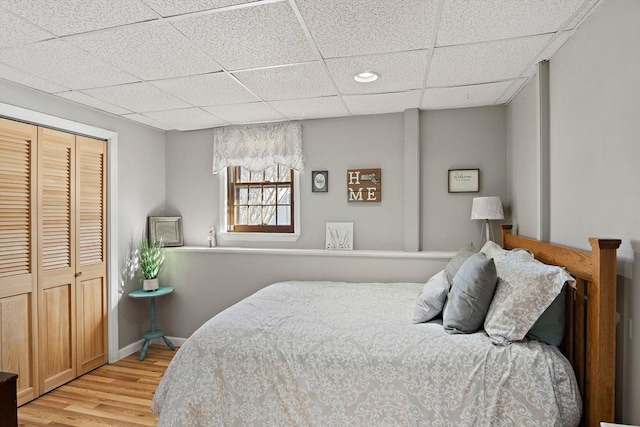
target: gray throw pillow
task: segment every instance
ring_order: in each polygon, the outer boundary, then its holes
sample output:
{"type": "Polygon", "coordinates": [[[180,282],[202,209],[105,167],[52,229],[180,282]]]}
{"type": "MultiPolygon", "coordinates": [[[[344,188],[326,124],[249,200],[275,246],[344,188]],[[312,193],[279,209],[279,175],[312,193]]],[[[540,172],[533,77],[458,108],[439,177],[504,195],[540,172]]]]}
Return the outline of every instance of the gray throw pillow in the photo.
{"type": "Polygon", "coordinates": [[[472,243],[469,243],[468,245],[458,251],[447,264],[444,269],[446,278],[449,285],[453,284],[453,279],[455,275],[460,268],[463,263],[472,255],[476,252],[474,247],[472,243]]]}
{"type": "Polygon", "coordinates": [[[462,265],[454,277],[452,286],[448,296],[448,300],[443,312],[443,323],[445,330],[449,333],[474,333],[482,327],[496,288],[498,278],[494,261],[481,253],[477,253],[470,256],[462,265]]]}
{"type": "Polygon", "coordinates": [[[562,291],[540,317],[529,331],[526,337],[530,339],[541,341],[554,346],[560,346],[564,338],[565,331],[566,313],[565,305],[566,303],[566,286],[564,286],[562,291]]]}

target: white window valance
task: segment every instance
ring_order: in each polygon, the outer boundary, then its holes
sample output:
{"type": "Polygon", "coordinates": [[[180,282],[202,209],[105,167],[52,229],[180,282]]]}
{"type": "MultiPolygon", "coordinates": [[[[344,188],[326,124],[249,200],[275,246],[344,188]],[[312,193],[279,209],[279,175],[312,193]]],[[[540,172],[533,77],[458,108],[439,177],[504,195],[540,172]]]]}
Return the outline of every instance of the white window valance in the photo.
{"type": "Polygon", "coordinates": [[[213,170],[214,174],[228,166],[241,166],[252,171],[262,171],[277,163],[295,170],[303,170],[304,164],[302,149],[302,128],[300,123],[279,123],[259,126],[238,126],[218,128],[214,129],[213,170]]]}

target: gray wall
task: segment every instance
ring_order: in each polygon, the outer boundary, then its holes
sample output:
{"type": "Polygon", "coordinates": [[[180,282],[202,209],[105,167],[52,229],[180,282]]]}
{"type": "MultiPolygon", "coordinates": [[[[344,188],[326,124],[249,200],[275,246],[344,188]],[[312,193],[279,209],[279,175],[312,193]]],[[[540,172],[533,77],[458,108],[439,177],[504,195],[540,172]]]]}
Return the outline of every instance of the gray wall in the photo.
{"type": "MultiPolygon", "coordinates": [[[[256,242],[249,243],[218,239],[218,246],[324,248],[325,238],[325,223],[329,221],[354,222],[354,249],[378,249],[401,250],[403,246],[403,114],[388,115],[310,120],[302,121],[305,169],[300,175],[301,220],[302,232],[298,241],[290,243],[256,242]],[[346,172],[347,168],[382,168],[382,203],[347,203],[346,172]],[[329,170],[329,193],[311,193],[311,174],[312,170],[329,170]]],[[[188,132],[169,132],[167,139],[167,212],[182,215],[185,245],[206,245],[208,229],[220,223],[219,204],[224,202],[219,195],[219,176],[211,173],[213,138],[213,129],[188,132]]]]}
{"type": "MultiPolygon", "coordinates": [[[[164,211],[165,197],[165,133],[160,131],[61,99],[2,80],[0,84],[0,102],[113,131],[118,133],[117,179],[118,183],[117,217],[118,225],[119,256],[118,265],[122,266],[132,239],[137,245],[145,230],[146,216],[164,211]]],[[[134,301],[124,295],[128,292],[140,286],[137,281],[131,282],[127,280],[124,285],[119,304],[119,342],[121,347],[139,339],[140,333],[148,319],[147,307],[142,308],[139,301],[134,301]]]]}
{"type": "MultiPolygon", "coordinates": [[[[602,3],[596,12],[590,16],[573,38],[566,43],[550,61],[550,241],[589,250],[587,236],[622,238],[618,259],[618,309],[622,322],[618,325],[617,396],[617,419],[626,424],[640,425],[640,339],[638,333],[640,321],[640,47],[640,2],[628,0],[610,0],[602,3]]],[[[510,129],[522,129],[511,138],[513,170],[526,161],[527,151],[522,149],[522,139],[530,139],[531,135],[526,130],[534,119],[526,114],[532,95],[526,90],[518,95],[509,108],[510,129]]],[[[514,222],[519,224],[525,203],[522,194],[515,194],[516,189],[523,188],[527,198],[532,184],[523,174],[517,173],[513,175],[513,198],[518,200],[518,215],[514,215],[514,222]]],[[[529,227],[529,219],[522,215],[524,227],[529,227]]]]}
{"type": "MultiPolygon", "coordinates": [[[[496,106],[449,110],[420,112],[420,131],[422,178],[421,221],[422,235],[421,250],[456,250],[471,241],[478,247],[480,239],[481,221],[470,221],[472,198],[482,196],[499,196],[507,214],[509,205],[506,190],[506,106],[496,106]],[[480,168],[480,193],[448,193],[448,169],[471,169],[480,168]]],[[[493,221],[492,226],[499,241],[500,221],[493,221]]]]}
{"type": "Polygon", "coordinates": [[[537,238],[539,225],[538,220],[539,209],[538,205],[539,177],[538,147],[539,143],[537,96],[538,86],[536,78],[528,82],[515,99],[507,105],[508,177],[507,181],[509,197],[511,204],[511,213],[517,234],[537,238]]]}

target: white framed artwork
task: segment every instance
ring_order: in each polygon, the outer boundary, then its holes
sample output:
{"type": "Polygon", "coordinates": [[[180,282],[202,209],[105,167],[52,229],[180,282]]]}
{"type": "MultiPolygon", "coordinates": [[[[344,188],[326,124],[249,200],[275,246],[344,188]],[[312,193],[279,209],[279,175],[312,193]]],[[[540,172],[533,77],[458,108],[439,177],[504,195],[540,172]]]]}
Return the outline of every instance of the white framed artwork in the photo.
{"type": "Polygon", "coordinates": [[[330,250],[353,250],[353,222],[328,222],[326,225],[326,234],[325,249],[330,250]]]}

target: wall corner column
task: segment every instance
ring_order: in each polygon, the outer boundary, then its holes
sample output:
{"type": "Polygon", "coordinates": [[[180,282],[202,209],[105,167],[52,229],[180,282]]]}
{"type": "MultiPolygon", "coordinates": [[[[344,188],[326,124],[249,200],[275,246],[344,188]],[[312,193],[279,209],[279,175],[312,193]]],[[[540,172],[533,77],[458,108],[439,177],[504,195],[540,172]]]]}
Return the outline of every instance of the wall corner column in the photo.
{"type": "Polygon", "coordinates": [[[420,186],[421,182],[420,169],[420,144],[419,109],[412,109],[404,111],[404,210],[404,251],[413,252],[420,250],[420,186]]]}

